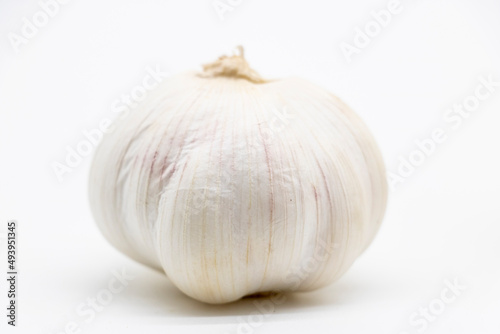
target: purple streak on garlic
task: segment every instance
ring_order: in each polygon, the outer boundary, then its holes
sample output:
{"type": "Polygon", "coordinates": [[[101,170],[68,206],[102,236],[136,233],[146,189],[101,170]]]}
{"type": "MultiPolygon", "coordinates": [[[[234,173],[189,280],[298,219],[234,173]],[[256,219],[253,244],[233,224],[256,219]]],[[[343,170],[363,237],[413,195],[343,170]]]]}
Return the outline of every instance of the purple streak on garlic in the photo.
{"type": "Polygon", "coordinates": [[[95,155],[90,175],[90,202],[95,219],[103,234],[115,247],[135,260],[165,272],[175,286],[191,297],[207,303],[224,303],[234,301],[244,296],[268,291],[306,291],[326,286],[340,277],[374,238],[384,215],[387,197],[387,187],[383,161],[373,138],[359,117],[335,96],[302,79],[265,80],[249,67],[242,54],[221,58],[205,67],[202,73],[190,72],[170,78],[152,93],[143,104],[127,117],[118,121],[115,130],[104,137],[95,155]]]}

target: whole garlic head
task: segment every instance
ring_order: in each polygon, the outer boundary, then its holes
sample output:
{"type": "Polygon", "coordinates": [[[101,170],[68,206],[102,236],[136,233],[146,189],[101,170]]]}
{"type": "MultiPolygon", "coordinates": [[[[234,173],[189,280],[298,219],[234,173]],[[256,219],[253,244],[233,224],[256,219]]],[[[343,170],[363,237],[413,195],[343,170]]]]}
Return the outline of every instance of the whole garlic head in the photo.
{"type": "Polygon", "coordinates": [[[373,138],[359,117],[335,96],[302,79],[264,80],[250,68],[241,54],[219,59],[205,67],[202,73],[191,72],[172,77],[154,91],[138,109],[118,122],[114,131],[105,135],[95,155],[90,175],[90,199],[92,211],[100,229],[111,244],[135,260],[163,271],[180,290],[198,300],[209,303],[231,302],[247,295],[275,291],[304,291],[323,287],[339,278],[374,238],[384,215],[387,197],[387,186],[383,161],[373,138]]]}

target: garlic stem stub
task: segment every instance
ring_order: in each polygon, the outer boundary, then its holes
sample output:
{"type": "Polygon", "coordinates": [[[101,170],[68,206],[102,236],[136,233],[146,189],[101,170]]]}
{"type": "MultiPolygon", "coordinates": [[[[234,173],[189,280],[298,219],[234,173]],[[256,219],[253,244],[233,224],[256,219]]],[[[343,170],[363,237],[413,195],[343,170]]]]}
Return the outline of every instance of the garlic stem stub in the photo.
{"type": "Polygon", "coordinates": [[[99,228],[112,245],[133,259],[164,272],[176,287],[194,299],[213,304],[231,302],[248,295],[277,291],[306,291],[324,287],[340,277],[374,238],[385,212],[388,191],[383,160],[374,139],[360,118],[337,97],[303,79],[265,80],[247,64],[240,47],[240,54],[221,57],[213,63],[205,65],[202,72],[188,72],[169,78],[151,93],[143,103],[125,118],[118,120],[114,131],[105,135],[96,152],[91,169],[89,189],[91,208],[99,228]]]}

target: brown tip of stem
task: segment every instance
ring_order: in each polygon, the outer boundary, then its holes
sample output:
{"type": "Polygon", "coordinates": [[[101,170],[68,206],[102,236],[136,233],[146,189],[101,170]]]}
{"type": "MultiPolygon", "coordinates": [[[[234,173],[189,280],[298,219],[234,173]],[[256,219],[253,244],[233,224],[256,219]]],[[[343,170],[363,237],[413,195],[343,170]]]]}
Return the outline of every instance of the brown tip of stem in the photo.
{"type": "Polygon", "coordinates": [[[217,77],[240,78],[256,83],[265,83],[266,81],[255,71],[251,69],[244,57],[244,50],[242,46],[237,46],[238,54],[230,56],[221,56],[215,61],[211,63],[203,65],[203,73],[201,73],[201,77],[217,77]]]}

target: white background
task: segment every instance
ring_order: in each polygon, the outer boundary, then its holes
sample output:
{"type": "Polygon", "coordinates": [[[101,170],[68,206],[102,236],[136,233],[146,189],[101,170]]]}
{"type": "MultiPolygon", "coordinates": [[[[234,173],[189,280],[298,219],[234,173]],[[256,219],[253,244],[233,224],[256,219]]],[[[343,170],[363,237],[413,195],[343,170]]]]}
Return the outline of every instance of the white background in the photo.
{"type": "MultiPolygon", "coordinates": [[[[41,10],[37,1],[1,1],[0,7],[0,219],[3,233],[8,219],[16,219],[19,224],[19,295],[18,326],[8,332],[60,334],[71,320],[77,323],[82,333],[136,332],[160,333],[278,333],[421,333],[408,321],[411,315],[439,298],[447,280],[458,280],[465,288],[428,326],[424,333],[500,333],[500,161],[499,156],[500,86],[455,129],[442,119],[446,111],[473,94],[481,76],[500,80],[500,1],[401,0],[402,11],[348,62],[339,48],[342,42],[353,44],[356,28],[362,29],[373,19],[369,12],[386,8],[389,1],[283,1],[243,0],[220,19],[210,0],[188,1],[76,1],[70,1],[16,52],[9,40],[9,33],[21,34],[24,16],[32,22],[32,16],[41,10]],[[141,83],[148,66],[173,73],[197,68],[242,43],[251,66],[267,79],[299,75],[330,90],[347,102],[367,123],[379,143],[389,171],[397,172],[400,157],[407,157],[418,148],[414,141],[429,138],[434,128],[446,130],[446,142],[439,144],[420,166],[391,192],[386,218],[376,240],[340,281],[317,292],[287,295],[287,301],[261,317],[247,318],[257,311],[251,298],[223,306],[208,306],[185,297],[160,274],[126,258],[108,244],[96,228],[88,206],[87,183],[90,155],[59,183],[51,164],[65,161],[67,146],[74,147],[85,138],[81,131],[97,128],[102,118],[111,117],[112,103],[141,83]],[[88,323],[74,312],[78,305],[99,293],[122,267],[136,278],[88,323]]],[[[1,282],[1,332],[6,329],[6,288],[4,278],[1,282]]],[[[2,242],[1,262],[5,263],[5,246],[2,242]]]]}

